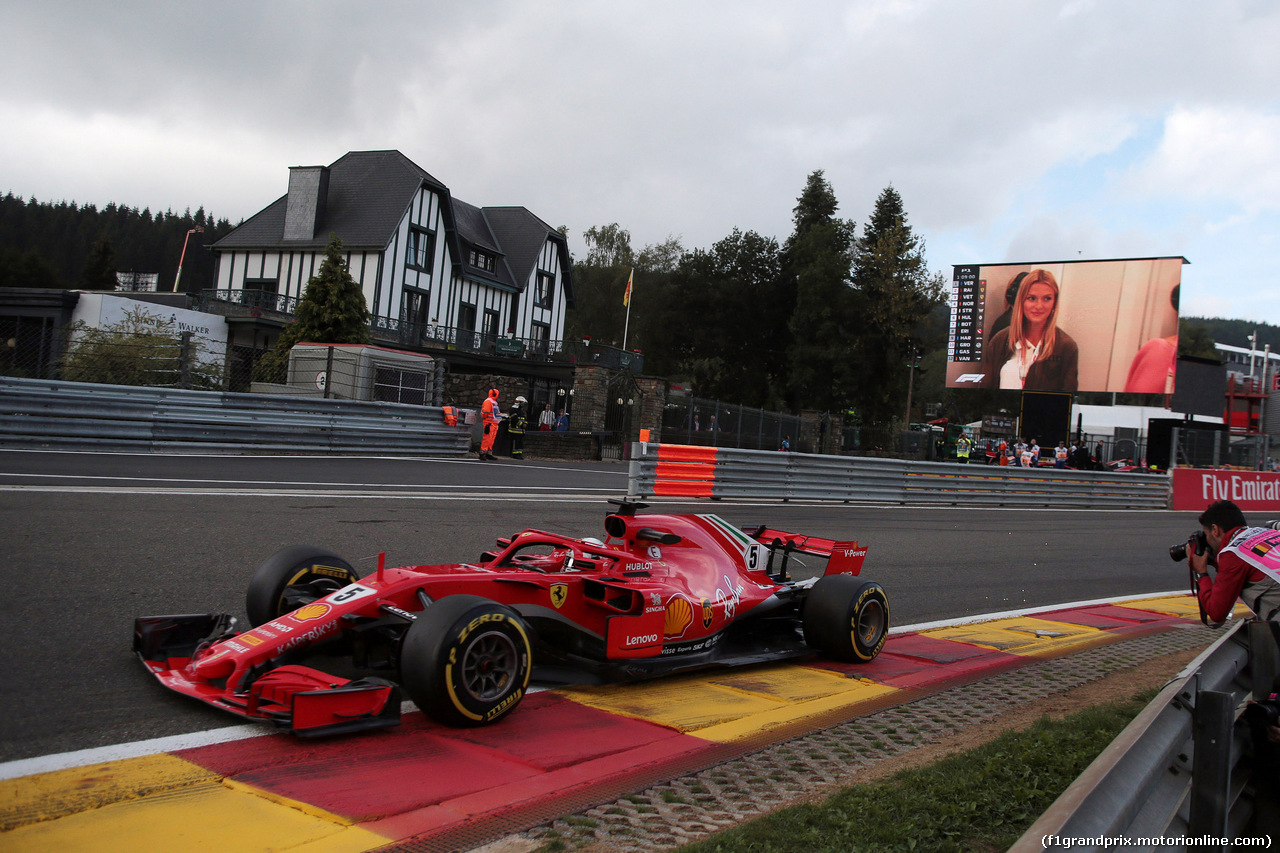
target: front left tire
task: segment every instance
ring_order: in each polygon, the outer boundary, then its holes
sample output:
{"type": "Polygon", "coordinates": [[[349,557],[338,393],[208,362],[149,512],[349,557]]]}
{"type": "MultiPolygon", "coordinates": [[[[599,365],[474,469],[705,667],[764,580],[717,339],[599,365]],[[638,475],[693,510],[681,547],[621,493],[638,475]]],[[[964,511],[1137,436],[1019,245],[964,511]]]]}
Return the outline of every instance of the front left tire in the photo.
{"type": "Polygon", "coordinates": [[[436,721],[452,726],[471,727],[494,723],[514,711],[526,693],[532,667],[532,653],[529,629],[513,610],[490,600],[474,595],[451,595],[437,601],[420,613],[405,635],[400,655],[401,683],[410,699],[436,721]]]}
{"type": "Polygon", "coordinates": [[[346,560],[331,552],[314,546],[300,545],[281,549],[260,565],[251,579],[246,595],[246,611],[252,626],[257,627],[306,605],[359,580],[359,574],[346,560]]]}

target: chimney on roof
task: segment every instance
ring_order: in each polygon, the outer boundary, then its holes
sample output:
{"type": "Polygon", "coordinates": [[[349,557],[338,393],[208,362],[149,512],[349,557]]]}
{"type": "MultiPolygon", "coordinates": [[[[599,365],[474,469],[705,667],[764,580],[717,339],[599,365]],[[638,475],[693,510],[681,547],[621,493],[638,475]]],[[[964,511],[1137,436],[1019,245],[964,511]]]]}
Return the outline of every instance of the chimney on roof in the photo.
{"type": "Polygon", "coordinates": [[[329,181],[329,168],[325,166],[291,166],[283,236],[285,240],[313,240],[324,218],[329,181]]]}

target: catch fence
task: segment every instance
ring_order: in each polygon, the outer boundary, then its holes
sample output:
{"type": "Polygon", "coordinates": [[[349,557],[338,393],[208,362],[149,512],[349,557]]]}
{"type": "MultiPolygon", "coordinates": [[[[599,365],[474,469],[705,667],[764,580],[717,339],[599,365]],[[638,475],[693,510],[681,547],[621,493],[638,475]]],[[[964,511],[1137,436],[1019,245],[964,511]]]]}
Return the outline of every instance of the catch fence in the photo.
{"type": "Polygon", "coordinates": [[[802,437],[802,419],[797,416],[727,403],[722,401],[688,396],[684,397],[669,397],[663,411],[662,434],[664,441],[699,446],[727,447],[758,450],[779,450],[786,441],[793,450],[813,450],[802,437]],[[803,448],[799,447],[802,440],[807,445],[803,448]]]}

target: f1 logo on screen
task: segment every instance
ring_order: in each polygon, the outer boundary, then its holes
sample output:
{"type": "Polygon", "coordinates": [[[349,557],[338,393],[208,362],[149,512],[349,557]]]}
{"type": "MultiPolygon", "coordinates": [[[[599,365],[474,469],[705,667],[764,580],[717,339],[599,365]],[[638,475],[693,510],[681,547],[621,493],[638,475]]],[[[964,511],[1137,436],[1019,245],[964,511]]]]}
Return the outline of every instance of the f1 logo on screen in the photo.
{"type": "Polygon", "coordinates": [[[969,382],[977,384],[981,382],[985,375],[985,373],[967,373],[959,376],[955,381],[958,384],[969,382]]]}

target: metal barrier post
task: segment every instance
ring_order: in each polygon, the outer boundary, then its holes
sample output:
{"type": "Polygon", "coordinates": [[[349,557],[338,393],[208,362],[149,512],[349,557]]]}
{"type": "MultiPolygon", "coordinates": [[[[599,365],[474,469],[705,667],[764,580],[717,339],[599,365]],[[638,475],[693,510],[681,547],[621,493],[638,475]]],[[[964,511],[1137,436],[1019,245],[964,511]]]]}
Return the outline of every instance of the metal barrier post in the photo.
{"type": "Polygon", "coordinates": [[[191,385],[191,370],[193,357],[192,334],[189,330],[181,333],[179,355],[179,375],[178,388],[189,389],[191,385]]]}
{"type": "Polygon", "coordinates": [[[327,349],[325,376],[324,399],[330,399],[333,382],[333,370],[334,348],[331,344],[327,349]]]}
{"type": "Polygon", "coordinates": [[[1273,631],[1274,622],[1259,620],[1248,623],[1248,639],[1250,651],[1250,668],[1252,679],[1252,691],[1254,699],[1263,699],[1278,691],[1276,681],[1280,673],[1280,645],[1273,631]]]}
{"type": "Polygon", "coordinates": [[[1191,836],[1209,836],[1221,839],[1229,838],[1228,815],[1231,804],[1230,799],[1233,738],[1232,729],[1235,719],[1236,699],[1230,692],[1206,691],[1197,692],[1193,723],[1193,764],[1188,831],[1191,836]]]}

